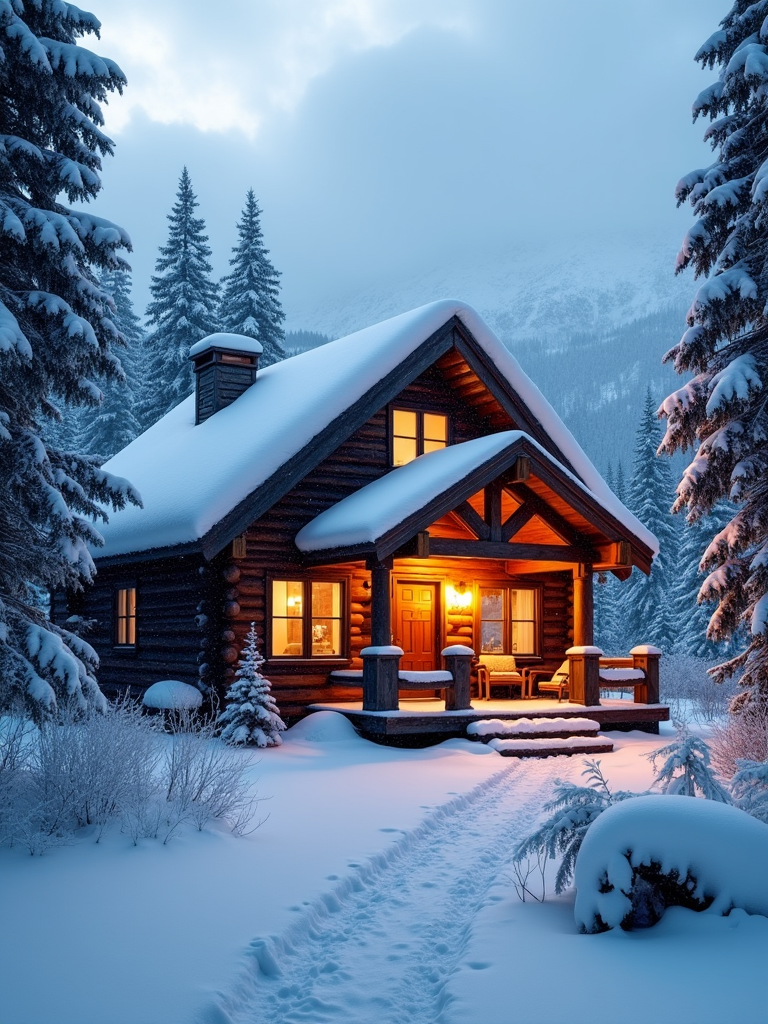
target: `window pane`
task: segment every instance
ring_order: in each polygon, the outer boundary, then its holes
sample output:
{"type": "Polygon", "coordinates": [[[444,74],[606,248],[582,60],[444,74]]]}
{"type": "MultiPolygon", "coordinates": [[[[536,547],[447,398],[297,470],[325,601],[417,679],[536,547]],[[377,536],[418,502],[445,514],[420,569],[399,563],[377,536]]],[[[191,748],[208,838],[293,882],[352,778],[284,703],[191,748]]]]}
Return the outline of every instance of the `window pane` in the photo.
{"type": "Polygon", "coordinates": [[[393,412],[393,434],[400,437],[417,438],[417,416],[416,412],[395,409],[393,412]]]}
{"type": "Polygon", "coordinates": [[[534,619],[534,590],[512,590],[510,593],[510,615],[512,620],[523,619],[530,620],[534,619]]]}
{"type": "Polygon", "coordinates": [[[312,654],[316,656],[332,656],[341,654],[341,619],[330,619],[312,618],[312,654]]]}
{"type": "MultiPolygon", "coordinates": [[[[447,440],[447,416],[429,413],[424,413],[423,423],[425,440],[436,441],[441,441],[445,447],[447,440]]],[[[425,444],[425,451],[427,450],[425,444]]]]}
{"type": "Polygon", "coordinates": [[[341,617],[342,587],[340,583],[320,582],[313,582],[311,586],[312,592],[312,654],[318,656],[332,656],[341,654],[341,617]]]}
{"type": "Polygon", "coordinates": [[[503,593],[502,589],[481,589],[481,619],[494,619],[501,620],[503,617],[503,593]]]}
{"type": "Polygon", "coordinates": [[[534,629],[534,622],[512,622],[512,647],[513,653],[531,654],[535,654],[534,629]]]}
{"type": "Polygon", "coordinates": [[[503,653],[503,623],[495,621],[483,621],[481,624],[481,652],[486,654],[495,653],[503,653]]]}
{"type": "Polygon", "coordinates": [[[303,602],[304,586],[301,581],[284,581],[274,580],[272,586],[272,655],[300,657],[304,655],[303,638],[303,602]]]}
{"type": "Polygon", "coordinates": [[[417,456],[417,442],[415,438],[393,437],[393,466],[402,466],[414,460],[417,456]]]}
{"type": "Polygon", "coordinates": [[[272,607],[273,615],[279,616],[302,617],[303,589],[303,583],[299,581],[277,581],[273,582],[272,607]]]}
{"type": "Polygon", "coordinates": [[[426,453],[444,448],[446,447],[446,442],[439,440],[429,440],[425,438],[423,445],[424,453],[426,453]]]}

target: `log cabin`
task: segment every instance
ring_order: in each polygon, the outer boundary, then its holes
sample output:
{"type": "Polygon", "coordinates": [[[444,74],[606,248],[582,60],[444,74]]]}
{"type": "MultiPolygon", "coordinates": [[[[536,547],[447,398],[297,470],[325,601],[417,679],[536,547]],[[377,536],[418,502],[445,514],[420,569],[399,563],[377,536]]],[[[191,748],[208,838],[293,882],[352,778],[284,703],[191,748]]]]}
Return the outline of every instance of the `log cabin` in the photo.
{"type": "MultiPolygon", "coordinates": [[[[634,565],[647,575],[658,546],[655,538],[618,500],[541,393],[479,315],[468,305],[444,299],[261,369],[258,341],[234,335],[213,335],[192,347],[196,391],[106,464],[106,470],[131,480],[144,503],[109,515],[102,548],[93,551],[99,575],[87,591],[57,598],[56,617],[76,614],[96,622],[89,639],[101,658],[100,683],[106,693],[139,692],[160,679],[175,678],[220,695],[232,678],[245,634],[253,621],[263,642],[266,674],[285,719],[296,720],[311,707],[363,699],[363,707],[386,710],[412,690],[439,692],[444,653],[454,668],[471,655],[512,655],[518,671],[554,672],[569,652],[574,663],[593,660],[593,576],[604,571],[626,580],[634,565]]],[[[594,672],[588,667],[571,679],[570,701],[599,705],[594,672]]]]}

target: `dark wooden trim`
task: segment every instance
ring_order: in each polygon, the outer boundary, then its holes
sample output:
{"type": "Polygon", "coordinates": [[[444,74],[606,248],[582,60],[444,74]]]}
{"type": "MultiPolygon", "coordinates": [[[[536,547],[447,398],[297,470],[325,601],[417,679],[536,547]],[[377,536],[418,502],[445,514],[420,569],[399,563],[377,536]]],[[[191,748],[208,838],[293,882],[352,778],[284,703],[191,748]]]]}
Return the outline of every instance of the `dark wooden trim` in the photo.
{"type": "Polygon", "coordinates": [[[502,542],[507,542],[525,525],[533,518],[536,513],[528,504],[524,504],[513,512],[502,525],[500,538],[502,542]]]}
{"type": "Polygon", "coordinates": [[[487,541],[467,541],[436,537],[430,539],[430,553],[435,556],[469,558],[518,559],[532,561],[556,561],[580,563],[585,561],[585,547],[530,544],[521,544],[487,541]]]}
{"type": "Polygon", "coordinates": [[[491,540],[491,535],[490,527],[485,521],[467,501],[464,501],[452,510],[477,537],[479,540],[491,540]]]}
{"type": "Polygon", "coordinates": [[[502,539],[501,531],[502,527],[501,498],[502,485],[498,480],[493,480],[486,485],[484,492],[485,520],[490,529],[490,541],[499,543],[502,539]]]}

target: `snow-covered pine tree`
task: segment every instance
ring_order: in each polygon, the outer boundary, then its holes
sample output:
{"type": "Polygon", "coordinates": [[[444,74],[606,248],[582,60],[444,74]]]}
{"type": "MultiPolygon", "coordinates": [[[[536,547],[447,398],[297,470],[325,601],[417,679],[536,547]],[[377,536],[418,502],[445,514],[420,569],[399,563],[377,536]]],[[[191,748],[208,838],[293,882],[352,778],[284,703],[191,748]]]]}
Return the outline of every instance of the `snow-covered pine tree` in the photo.
{"type": "Polygon", "coordinates": [[[147,309],[147,325],[153,329],[146,339],[147,353],[147,390],[141,401],[140,418],[143,429],[148,427],[190,394],[193,389],[193,374],[189,354],[190,347],[204,337],[219,330],[217,317],[218,285],[212,280],[211,253],[203,219],[193,214],[198,205],[187,168],[183,167],[176,200],[168,219],[170,226],[167,244],[161,248],[150,288],[152,300],[147,309]]]}
{"type": "Polygon", "coordinates": [[[38,720],[53,712],[60,697],[84,707],[104,704],[94,674],[99,660],[86,642],[47,620],[35,602],[36,591],[54,589],[79,590],[95,573],[88,545],[98,545],[101,539],[92,521],[104,517],[102,506],[121,507],[139,497],[127,483],[103,473],[93,461],[43,442],[44,426],[60,416],[55,402],[95,407],[100,397],[93,378],[118,380],[122,371],[111,349],[117,338],[107,297],[96,276],[108,269],[129,269],[119,251],[131,247],[124,230],[81,209],[100,192],[101,157],[112,153],[113,143],[102,133],[101,103],[126,83],[118,65],[78,45],[80,36],[98,33],[100,24],[94,16],[60,0],[6,0],[0,7],[0,119],[0,245],[0,551],[0,705],[20,703],[38,720]],[[61,195],[79,208],[75,210],[58,201],[61,195]]]}
{"type": "Polygon", "coordinates": [[[712,611],[711,606],[699,597],[703,579],[699,564],[705,550],[714,535],[725,526],[733,513],[733,507],[724,502],[711,510],[708,516],[687,524],[682,528],[675,580],[672,587],[673,618],[676,625],[675,653],[712,660],[722,656],[725,645],[716,643],[707,638],[707,630],[712,611]]]}
{"type": "Polygon", "coordinates": [[[625,503],[627,496],[627,489],[626,478],[622,462],[618,460],[615,482],[614,492],[621,501],[625,503]]]}
{"type": "Polygon", "coordinates": [[[695,376],[664,401],[659,412],[668,418],[663,449],[669,452],[699,446],[678,487],[677,510],[687,507],[689,519],[696,519],[726,497],[738,506],[727,526],[716,535],[704,555],[703,566],[708,572],[701,594],[718,602],[708,630],[711,640],[727,640],[742,623],[752,632],[743,650],[714,671],[718,679],[741,671],[742,703],[756,689],[768,700],[768,406],[764,394],[768,375],[768,248],[765,243],[768,220],[768,165],[764,140],[768,106],[768,0],[736,0],[720,27],[700,49],[694,58],[706,68],[718,68],[718,79],[698,96],[693,107],[694,119],[705,115],[713,122],[704,134],[715,152],[714,163],[683,176],[676,189],[678,204],[689,201],[698,220],[684,238],[676,271],[692,266],[696,275],[709,277],[699,288],[687,316],[688,328],[667,357],[679,372],[695,376]]]}
{"type": "Polygon", "coordinates": [[[621,595],[621,613],[625,644],[649,643],[669,651],[674,645],[674,629],[671,592],[677,555],[678,541],[676,525],[669,511],[674,495],[668,460],[660,458],[656,451],[661,439],[661,431],[655,412],[655,405],[649,389],[644,402],[635,442],[632,474],[626,499],[628,506],[637,517],[659,539],[660,553],[655,557],[649,578],[633,570],[632,577],[623,585],[621,595]]]}
{"type": "Polygon", "coordinates": [[[222,740],[231,745],[253,745],[261,747],[282,745],[281,733],[286,727],[280,716],[278,707],[271,693],[269,681],[261,675],[260,669],[264,661],[259,651],[255,623],[251,623],[235,677],[226,695],[227,707],[218,715],[217,724],[222,740]]]}
{"type": "Polygon", "coordinates": [[[222,295],[219,311],[220,330],[256,338],[263,346],[263,353],[260,357],[260,364],[266,366],[285,358],[283,322],[285,318],[279,298],[279,275],[268,258],[269,252],[264,246],[260,220],[261,212],[253,191],[249,188],[240,221],[237,227],[239,242],[233,249],[233,257],[229,260],[232,271],[222,279],[222,295]]]}
{"type": "Polygon", "coordinates": [[[695,796],[700,795],[706,799],[727,803],[731,802],[730,797],[717,780],[710,763],[710,753],[707,744],[700,738],[690,733],[686,725],[681,722],[675,722],[677,736],[673,742],[647,755],[652,764],[656,778],[655,783],[664,794],[695,796]],[[657,761],[664,758],[662,766],[657,768],[657,761]]]}
{"type": "Polygon", "coordinates": [[[126,446],[142,431],[134,411],[143,378],[142,368],[144,335],[139,318],[136,314],[131,299],[131,281],[129,273],[124,271],[108,271],[101,275],[101,285],[110,295],[114,304],[112,318],[124,345],[119,354],[125,377],[122,382],[106,381],[102,388],[104,398],[100,407],[86,412],[82,428],[82,450],[103,462],[126,446]]]}

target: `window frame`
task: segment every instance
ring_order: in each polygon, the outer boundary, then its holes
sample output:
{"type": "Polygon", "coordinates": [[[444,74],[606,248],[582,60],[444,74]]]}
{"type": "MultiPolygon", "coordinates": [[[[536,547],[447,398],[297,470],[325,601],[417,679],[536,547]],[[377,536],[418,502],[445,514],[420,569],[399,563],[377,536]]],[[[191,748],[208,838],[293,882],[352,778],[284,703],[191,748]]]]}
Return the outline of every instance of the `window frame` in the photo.
{"type": "Polygon", "coordinates": [[[476,612],[475,619],[475,635],[477,639],[478,656],[481,660],[484,654],[498,653],[512,656],[520,660],[542,660],[543,622],[543,585],[539,583],[524,583],[484,580],[477,583],[475,603],[476,612]],[[503,652],[483,652],[482,647],[482,590],[503,590],[503,652]],[[534,607],[534,620],[524,619],[512,620],[510,613],[511,607],[511,599],[509,595],[513,591],[529,591],[533,593],[534,607]],[[534,650],[530,652],[517,652],[512,649],[512,622],[533,622],[534,650]]]}
{"type": "Polygon", "coordinates": [[[394,415],[396,411],[408,412],[416,414],[416,458],[424,454],[424,415],[430,415],[443,416],[446,421],[446,438],[445,447],[449,447],[453,442],[451,413],[443,407],[438,408],[412,404],[405,402],[396,401],[389,404],[388,411],[388,463],[391,468],[399,468],[394,461],[394,415]]]}
{"type": "MultiPolygon", "coordinates": [[[[266,661],[276,664],[293,663],[314,664],[349,661],[350,591],[348,576],[305,577],[299,574],[275,574],[267,576],[267,653],[266,661]],[[300,583],[302,587],[302,607],[309,611],[302,615],[302,648],[306,653],[298,655],[272,653],[274,613],[273,598],[273,586],[275,582],[285,582],[300,583]],[[334,654],[322,655],[312,653],[312,584],[331,583],[340,585],[340,651],[334,654]]],[[[317,616],[323,618],[336,618],[333,616],[317,616]]]]}
{"type": "Polygon", "coordinates": [[[139,637],[138,622],[139,591],[136,580],[126,580],[113,584],[112,597],[112,645],[115,652],[133,653],[138,650],[139,637]],[[124,591],[134,591],[133,615],[119,616],[119,594],[124,591]],[[120,630],[120,623],[123,618],[126,623],[133,622],[133,642],[123,642],[119,640],[120,630]]]}

